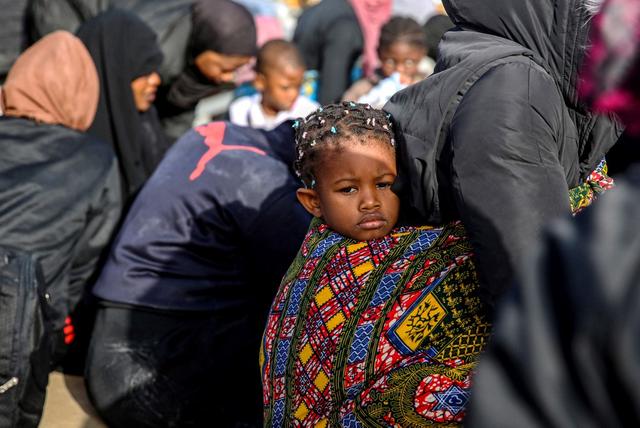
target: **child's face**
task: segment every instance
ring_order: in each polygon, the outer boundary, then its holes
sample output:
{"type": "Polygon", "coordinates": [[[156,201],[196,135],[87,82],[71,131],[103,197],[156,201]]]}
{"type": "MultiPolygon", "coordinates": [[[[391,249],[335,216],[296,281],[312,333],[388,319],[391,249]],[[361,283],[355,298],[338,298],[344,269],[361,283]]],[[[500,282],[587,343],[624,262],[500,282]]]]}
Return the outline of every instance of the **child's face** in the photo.
{"type": "Polygon", "coordinates": [[[382,72],[386,78],[397,71],[400,75],[401,83],[405,84],[409,84],[413,83],[419,72],[418,67],[419,63],[426,54],[425,50],[404,42],[396,42],[384,49],[380,50],[379,55],[382,72]]]}
{"type": "Polygon", "coordinates": [[[373,140],[363,144],[357,140],[370,137],[366,136],[351,137],[351,141],[344,142],[338,147],[328,147],[319,162],[316,173],[316,189],[298,189],[298,198],[308,211],[324,220],[328,226],[342,235],[361,241],[379,238],[389,233],[397,221],[399,212],[399,198],[390,189],[396,177],[396,163],[394,151],[386,142],[373,140]]]}
{"type": "Polygon", "coordinates": [[[302,84],[304,75],[304,69],[296,66],[287,65],[274,68],[269,68],[263,73],[257,73],[255,84],[257,90],[262,93],[262,106],[266,113],[274,115],[281,111],[286,111],[291,109],[299,94],[300,88],[302,84]]]}

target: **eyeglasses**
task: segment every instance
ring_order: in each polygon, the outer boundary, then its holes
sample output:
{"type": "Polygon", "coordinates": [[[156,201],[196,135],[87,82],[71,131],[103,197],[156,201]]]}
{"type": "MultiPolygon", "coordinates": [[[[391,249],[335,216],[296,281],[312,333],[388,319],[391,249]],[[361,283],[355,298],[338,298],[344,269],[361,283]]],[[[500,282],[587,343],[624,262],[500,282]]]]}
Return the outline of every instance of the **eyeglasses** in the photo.
{"type": "Polygon", "coordinates": [[[391,68],[395,68],[399,65],[403,65],[406,68],[416,67],[418,63],[418,62],[412,59],[406,59],[402,62],[398,62],[392,58],[388,58],[390,59],[387,59],[382,62],[383,66],[391,68]]]}

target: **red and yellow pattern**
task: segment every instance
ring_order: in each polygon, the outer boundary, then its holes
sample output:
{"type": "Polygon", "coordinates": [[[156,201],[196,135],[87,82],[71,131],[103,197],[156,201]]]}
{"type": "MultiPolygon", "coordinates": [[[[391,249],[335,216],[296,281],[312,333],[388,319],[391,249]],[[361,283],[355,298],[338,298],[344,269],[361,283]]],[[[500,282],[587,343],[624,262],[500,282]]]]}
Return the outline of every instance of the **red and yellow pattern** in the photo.
{"type": "Polygon", "coordinates": [[[264,388],[265,420],[268,426],[344,427],[454,425],[461,423],[469,393],[471,371],[477,355],[484,347],[491,329],[485,319],[485,310],[478,297],[478,285],[470,246],[459,222],[440,228],[399,228],[389,236],[366,242],[356,242],[345,239],[317,221],[312,227],[273,304],[263,342],[261,362],[264,388]]]}

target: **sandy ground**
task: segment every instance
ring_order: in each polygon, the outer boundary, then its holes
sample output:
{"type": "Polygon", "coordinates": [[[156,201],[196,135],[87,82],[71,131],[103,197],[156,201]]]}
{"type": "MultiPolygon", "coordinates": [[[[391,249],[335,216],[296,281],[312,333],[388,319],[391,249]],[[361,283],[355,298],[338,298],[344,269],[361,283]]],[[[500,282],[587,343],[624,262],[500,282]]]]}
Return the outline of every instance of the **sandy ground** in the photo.
{"type": "Polygon", "coordinates": [[[43,415],[39,428],[106,428],[106,425],[96,416],[95,411],[92,407],[87,396],[82,377],[62,374],[58,372],[52,372],[49,377],[49,382],[43,415]]]}

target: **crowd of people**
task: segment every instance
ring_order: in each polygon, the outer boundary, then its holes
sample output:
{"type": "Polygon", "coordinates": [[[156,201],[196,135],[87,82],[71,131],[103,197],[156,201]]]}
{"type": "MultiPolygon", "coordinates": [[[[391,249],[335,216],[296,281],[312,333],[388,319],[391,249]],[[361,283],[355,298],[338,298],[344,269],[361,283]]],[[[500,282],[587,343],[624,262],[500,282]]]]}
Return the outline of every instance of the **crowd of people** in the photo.
{"type": "Polygon", "coordinates": [[[640,95],[635,80],[639,55],[640,4],[635,0],[492,0],[418,0],[27,0],[12,2],[7,14],[19,18],[0,33],[0,290],[0,427],[38,426],[50,370],[83,374],[91,403],[108,427],[272,427],[565,426],[636,426],[640,420],[640,402],[634,384],[638,371],[637,261],[638,173],[608,176],[608,154],[623,150],[626,155],[612,157],[615,172],[632,165],[640,95]]]}

